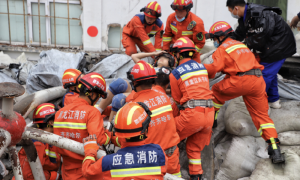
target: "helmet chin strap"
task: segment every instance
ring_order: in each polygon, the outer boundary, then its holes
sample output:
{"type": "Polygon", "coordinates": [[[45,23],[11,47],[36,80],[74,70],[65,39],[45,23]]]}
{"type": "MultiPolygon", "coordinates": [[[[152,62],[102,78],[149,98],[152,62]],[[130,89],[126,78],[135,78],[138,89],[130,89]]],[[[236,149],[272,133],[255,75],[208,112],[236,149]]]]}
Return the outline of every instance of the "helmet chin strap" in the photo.
{"type": "Polygon", "coordinates": [[[95,104],[98,97],[97,96],[93,99],[92,100],[91,95],[87,96],[91,102],[92,107],[94,104],[94,102],[95,104]]]}

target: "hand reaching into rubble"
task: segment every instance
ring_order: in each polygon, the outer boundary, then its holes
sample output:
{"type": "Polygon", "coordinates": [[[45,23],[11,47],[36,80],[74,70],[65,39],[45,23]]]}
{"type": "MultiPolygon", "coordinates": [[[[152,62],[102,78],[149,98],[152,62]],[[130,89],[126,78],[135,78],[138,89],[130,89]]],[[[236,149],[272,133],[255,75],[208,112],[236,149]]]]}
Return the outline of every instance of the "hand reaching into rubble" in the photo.
{"type": "Polygon", "coordinates": [[[300,13],[292,19],[290,26],[292,28],[296,28],[298,23],[300,20],[299,16],[300,14],[300,13]]]}

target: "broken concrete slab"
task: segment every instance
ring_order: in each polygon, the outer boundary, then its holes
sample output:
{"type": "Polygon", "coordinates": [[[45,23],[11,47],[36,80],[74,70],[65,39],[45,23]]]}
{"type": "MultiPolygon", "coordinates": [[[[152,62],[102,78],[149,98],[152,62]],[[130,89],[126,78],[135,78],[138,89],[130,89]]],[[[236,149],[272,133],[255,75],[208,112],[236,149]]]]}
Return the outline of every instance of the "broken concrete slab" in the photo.
{"type": "Polygon", "coordinates": [[[289,131],[287,132],[279,133],[278,136],[279,140],[280,138],[281,145],[294,146],[300,146],[300,131],[289,131]]]}

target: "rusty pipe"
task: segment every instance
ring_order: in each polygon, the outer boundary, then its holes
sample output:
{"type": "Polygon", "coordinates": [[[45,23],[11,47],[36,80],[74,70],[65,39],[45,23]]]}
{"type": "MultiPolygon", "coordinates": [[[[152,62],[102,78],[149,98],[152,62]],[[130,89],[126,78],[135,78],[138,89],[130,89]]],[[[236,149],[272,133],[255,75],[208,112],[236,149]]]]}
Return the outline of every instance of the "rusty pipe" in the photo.
{"type": "Polygon", "coordinates": [[[16,146],[12,146],[8,148],[9,152],[10,159],[12,163],[13,172],[15,177],[15,180],[24,180],[23,177],[21,168],[20,163],[18,156],[18,153],[16,149],[16,146]]]}
{"type": "Polygon", "coordinates": [[[9,132],[1,128],[0,129],[0,157],[1,157],[5,150],[11,142],[11,136],[9,132]]]}
{"type": "Polygon", "coordinates": [[[46,180],[44,173],[43,168],[41,164],[40,159],[38,155],[37,151],[34,144],[31,139],[22,139],[19,144],[23,146],[22,147],[25,151],[29,164],[31,168],[32,174],[33,172],[34,179],[41,180],[46,180]]]}
{"type": "MultiPolygon", "coordinates": [[[[71,151],[73,152],[84,156],[84,147],[82,143],[76,141],[51,133],[38,129],[30,127],[27,127],[23,134],[22,138],[28,138],[37,140],[44,143],[47,143],[54,146],[71,151]]],[[[103,150],[99,150],[97,153],[97,158],[100,158],[106,155],[106,154],[103,150]]]]}

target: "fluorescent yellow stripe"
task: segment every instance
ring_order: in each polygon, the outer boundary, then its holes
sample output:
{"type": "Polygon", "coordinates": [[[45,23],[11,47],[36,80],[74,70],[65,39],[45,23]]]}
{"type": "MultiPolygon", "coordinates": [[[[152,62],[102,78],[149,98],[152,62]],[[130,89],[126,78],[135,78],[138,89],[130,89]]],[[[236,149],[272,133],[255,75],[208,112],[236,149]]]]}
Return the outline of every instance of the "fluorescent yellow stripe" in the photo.
{"type": "Polygon", "coordinates": [[[119,109],[115,117],[115,119],[114,123],[117,124],[118,117],[119,113],[122,108],[120,109],[119,109]]]}
{"type": "Polygon", "coordinates": [[[103,82],[105,82],[105,81],[101,76],[97,75],[92,75],[91,78],[93,78],[97,77],[101,79],[102,79],[103,82]]]}
{"type": "Polygon", "coordinates": [[[67,72],[63,74],[63,78],[64,76],[69,74],[70,75],[75,76],[77,75],[71,72],[67,72]]]}
{"type": "Polygon", "coordinates": [[[184,4],[184,0],[182,0],[182,4],[184,4]]]}
{"type": "Polygon", "coordinates": [[[156,49],[156,51],[161,51],[163,49],[156,49]]]}
{"type": "Polygon", "coordinates": [[[151,2],[148,6],[149,9],[154,2],[151,2]]]}
{"type": "Polygon", "coordinates": [[[272,146],[272,147],[274,150],[277,149],[276,143],[274,138],[270,138],[270,139],[272,146]]]}
{"type": "Polygon", "coordinates": [[[132,118],[135,111],[136,110],[139,108],[142,108],[139,106],[135,106],[131,108],[128,114],[127,119],[127,125],[130,125],[132,122],[132,118]]]}
{"type": "Polygon", "coordinates": [[[229,54],[237,49],[243,48],[247,48],[247,46],[243,44],[238,44],[240,45],[235,45],[231,47],[226,49],[225,51],[229,54]]]}
{"type": "Polygon", "coordinates": [[[218,104],[214,102],[213,103],[215,108],[220,108],[224,105],[221,104],[218,104]]]}
{"type": "Polygon", "coordinates": [[[225,22],[223,21],[218,23],[217,23],[212,27],[211,31],[213,31],[213,30],[218,24],[223,23],[227,25],[229,25],[225,22]]]}
{"type": "Polygon", "coordinates": [[[181,177],[181,172],[173,174],[172,175],[179,177],[181,177]]]}
{"type": "Polygon", "coordinates": [[[160,175],[161,173],[161,167],[159,166],[155,166],[157,167],[152,167],[136,168],[118,169],[114,169],[110,170],[111,174],[111,177],[131,177],[135,176],[152,175],[160,175]]]}
{"type": "Polygon", "coordinates": [[[45,149],[45,151],[46,155],[53,158],[57,158],[56,153],[52,151],[49,151],[49,149],[45,149]]]}
{"type": "Polygon", "coordinates": [[[142,71],[143,69],[144,71],[144,65],[141,63],[137,63],[142,71]]]}
{"type": "Polygon", "coordinates": [[[156,31],[152,31],[148,34],[152,34],[154,35],[158,32],[156,31]]]}
{"type": "Polygon", "coordinates": [[[84,164],[85,160],[89,160],[87,159],[91,160],[96,161],[94,157],[90,156],[86,156],[83,161],[84,164]]]}
{"type": "Polygon", "coordinates": [[[108,144],[110,140],[109,136],[105,133],[107,139],[104,145],[107,145],[108,144]]]}
{"type": "Polygon", "coordinates": [[[197,51],[198,52],[199,52],[203,49],[198,48],[195,44],[195,47],[197,51]]]}
{"type": "Polygon", "coordinates": [[[174,27],[171,23],[170,25],[171,29],[177,33],[178,31],[176,27],[174,27]]]}
{"type": "Polygon", "coordinates": [[[208,75],[207,70],[201,70],[193,72],[192,72],[185,74],[181,76],[181,79],[184,81],[194,76],[203,75],[207,75],[207,73],[208,75]]]}
{"type": "Polygon", "coordinates": [[[86,123],[79,123],[63,122],[54,122],[54,126],[52,127],[57,128],[61,128],[76,129],[87,129],[86,127],[86,123]]]}
{"type": "Polygon", "coordinates": [[[182,31],[182,35],[193,35],[193,31],[182,31]]]}
{"type": "Polygon", "coordinates": [[[187,43],[187,40],[183,39],[185,38],[180,38],[177,40],[181,40],[185,43],[187,43]]]}
{"type": "Polygon", "coordinates": [[[149,39],[145,41],[142,43],[145,45],[147,45],[151,43],[151,40],[149,39]]]}
{"type": "Polygon", "coordinates": [[[172,106],[170,105],[166,105],[168,106],[164,106],[154,110],[152,110],[152,114],[151,117],[153,117],[169,111],[172,111],[172,106]]]}
{"type": "Polygon", "coordinates": [[[172,37],[163,37],[163,41],[166,42],[173,40],[172,39],[172,37]]]}
{"type": "Polygon", "coordinates": [[[261,124],[259,129],[258,132],[261,136],[263,134],[262,130],[265,129],[272,128],[276,129],[273,123],[268,123],[264,124],[261,124]]]}
{"type": "Polygon", "coordinates": [[[155,10],[157,13],[157,11],[159,4],[157,2],[155,6],[155,10]]]}
{"type": "Polygon", "coordinates": [[[201,159],[189,159],[189,164],[201,164],[201,159]]]}
{"type": "Polygon", "coordinates": [[[117,144],[120,148],[121,146],[119,143],[118,138],[117,136],[116,141],[117,144]]]}
{"type": "Polygon", "coordinates": [[[42,108],[47,107],[53,107],[54,109],[54,106],[52,105],[45,105],[41,107],[37,110],[35,115],[38,115],[39,112],[42,108]]]}

